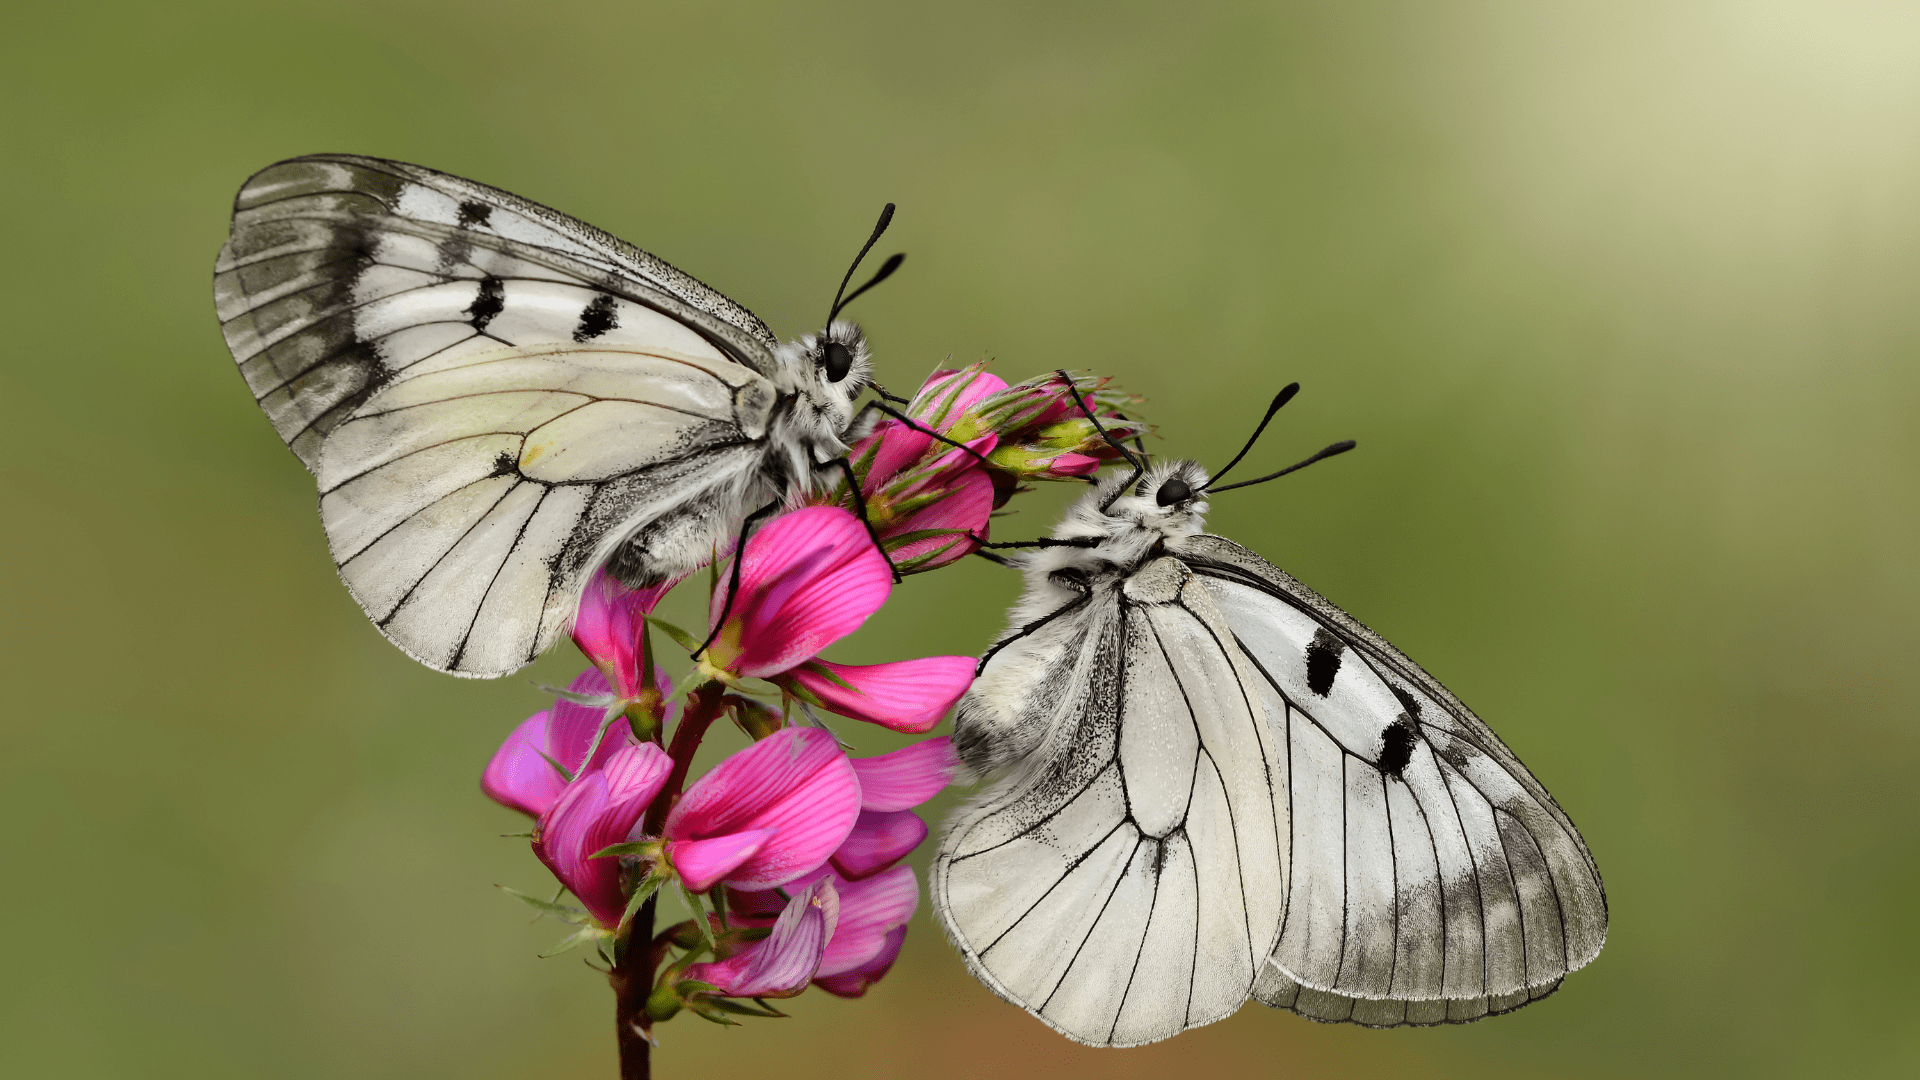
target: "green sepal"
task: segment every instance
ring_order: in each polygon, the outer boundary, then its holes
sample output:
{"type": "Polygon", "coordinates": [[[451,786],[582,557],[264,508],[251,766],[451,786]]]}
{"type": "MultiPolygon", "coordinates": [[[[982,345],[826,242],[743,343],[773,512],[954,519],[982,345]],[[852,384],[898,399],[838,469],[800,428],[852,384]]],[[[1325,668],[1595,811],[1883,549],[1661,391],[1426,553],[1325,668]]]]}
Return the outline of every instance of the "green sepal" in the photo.
{"type": "Polygon", "coordinates": [[[645,620],[648,624],[659,628],[684,649],[691,653],[700,647],[701,642],[685,631],[673,624],[649,615],[645,620]]]}
{"type": "Polygon", "coordinates": [[[613,856],[629,856],[658,857],[660,853],[660,842],[656,840],[626,842],[607,846],[593,853],[589,858],[599,858],[613,856]]]}
{"type": "Polygon", "coordinates": [[[654,989],[648,996],[645,1007],[648,1016],[656,1022],[662,1022],[670,1019],[680,1011],[684,1004],[671,985],[663,984],[654,989]]]}
{"type": "Polygon", "coordinates": [[[642,905],[657,892],[658,888],[668,879],[669,875],[660,873],[657,868],[643,879],[635,889],[628,902],[622,917],[622,925],[628,923],[637,913],[642,905]]]}
{"type": "Polygon", "coordinates": [[[694,921],[700,929],[705,949],[717,953],[717,947],[712,932],[711,926],[706,916],[705,908],[696,895],[686,888],[683,882],[676,881],[681,897],[694,916],[694,921]]]}
{"type": "Polygon", "coordinates": [[[737,999],[722,997],[714,997],[703,1003],[719,1010],[732,1014],[768,1018],[784,1018],[789,1015],[765,1005],[764,1000],[757,998],[751,1000],[761,1007],[757,1008],[745,1004],[737,999]]]}
{"type": "Polygon", "coordinates": [[[568,923],[578,925],[585,914],[583,910],[554,902],[549,902],[504,886],[496,885],[498,889],[520,900],[545,915],[550,915],[568,923]]]}
{"type": "Polygon", "coordinates": [[[498,834],[503,838],[531,838],[532,834],[531,830],[525,832],[498,834]]]}
{"type": "Polygon", "coordinates": [[[560,942],[553,949],[537,955],[542,959],[549,958],[562,954],[589,942],[598,942],[610,936],[610,932],[596,926],[583,926],[576,932],[560,942]]]}

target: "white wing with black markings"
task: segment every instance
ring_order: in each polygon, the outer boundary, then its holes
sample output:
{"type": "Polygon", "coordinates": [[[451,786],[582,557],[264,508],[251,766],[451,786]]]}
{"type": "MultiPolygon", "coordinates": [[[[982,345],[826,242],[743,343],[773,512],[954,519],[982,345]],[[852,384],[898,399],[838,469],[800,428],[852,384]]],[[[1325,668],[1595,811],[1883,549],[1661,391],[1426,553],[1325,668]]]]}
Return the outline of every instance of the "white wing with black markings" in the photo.
{"type": "Polygon", "coordinates": [[[418,166],[355,155],[316,155],[277,163],[250,177],[236,197],[232,232],[216,263],[216,305],[226,340],[249,386],[287,445],[312,469],[325,436],[383,386],[473,354],[517,345],[594,343],[653,346],[695,356],[732,360],[764,375],[773,372],[775,337],[749,311],[661,260],[571,217],[503,191],[418,166]]]}
{"type": "Polygon", "coordinates": [[[1571,820],[1511,751],[1453,695],[1379,636],[1255,554],[1219,537],[1198,535],[1168,545],[1205,582],[1251,665],[1290,784],[1292,875],[1281,934],[1254,993],[1261,1001],[1315,1018],[1383,1026],[1466,1021],[1518,1007],[1552,992],[1564,976],[1595,958],[1606,934],[1606,901],[1596,865],[1571,820]]]}
{"type": "Polygon", "coordinates": [[[330,433],[318,461],[321,517],[340,576],[381,632],[410,655],[436,669],[482,678],[508,673],[532,661],[566,628],[585,578],[641,523],[660,522],[647,543],[712,545],[757,475],[772,389],[759,374],[717,357],[693,357],[659,348],[542,345],[474,355],[383,388],[330,433]]]}
{"type": "Polygon", "coordinates": [[[1240,657],[1208,592],[1175,559],[1159,559],[1124,580],[1109,576],[1044,632],[1022,637],[993,657],[979,686],[1019,707],[1013,725],[1039,738],[1021,767],[953,820],[936,861],[931,887],[936,913],[978,979],[1075,1041],[1121,1047],[1151,1042],[1230,1015],[1245,1001],[1276,939],[1287,880],[1284,758],[1275,750],[1263,704],[1242,690],[1256,678],[1240,657]]]}
{"type": "Polygon", "coordinates": [[[776,340],[753,314],[663,261],[577,220],[509,193],[421,167],[366,157],[319,155],[278,163],[249,178],[236,199],[231,235],[217,261],[214,292],[224,334],[245,379],[282,438],[319,481],[323,522],[340,575],[379,629],[408,654],[436,669],[476,678],[503,675],[529,663],[566,628],[586,574],[609,557],[640,556],[615,550],[645,527],[639,544],[669,567],[707,556],[740,520],[742,499],[775,497],[761,477],[774,390],[776,340]]]}

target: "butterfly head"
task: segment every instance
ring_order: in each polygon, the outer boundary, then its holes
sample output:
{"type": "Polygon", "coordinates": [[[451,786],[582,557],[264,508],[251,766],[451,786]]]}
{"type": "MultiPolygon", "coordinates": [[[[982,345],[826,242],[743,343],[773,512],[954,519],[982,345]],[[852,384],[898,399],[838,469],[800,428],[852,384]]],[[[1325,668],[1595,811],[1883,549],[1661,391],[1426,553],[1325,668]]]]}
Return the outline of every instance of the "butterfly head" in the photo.
{"type": "Polygon", "coordinates": [[[1204,468],[1194,461],[1169,461],[1147,466],[1143,471],[1114,471],[1072,505],[1053,535],[1055,539],[1076,541],[1085,546],[1044,548],[1023,557],[1025,564],[1048,571],[1073,565],[1090,571],[1104,565],[1131,568],[1149,556],[1164,542],[1202,532],[1208,506],[1204,490],[1209,478],[1204,468]]]}
{"type": "Polygon", "coordinates": [[[872,365],[869,347],[860,328],[848,320],[835,320],[817,334],[808,334],[780,348],[782,390],[796,397],[796,409],[821,436],[844,441],[849,435],[855,410],[852,402],[872,383],[872,365]]]}

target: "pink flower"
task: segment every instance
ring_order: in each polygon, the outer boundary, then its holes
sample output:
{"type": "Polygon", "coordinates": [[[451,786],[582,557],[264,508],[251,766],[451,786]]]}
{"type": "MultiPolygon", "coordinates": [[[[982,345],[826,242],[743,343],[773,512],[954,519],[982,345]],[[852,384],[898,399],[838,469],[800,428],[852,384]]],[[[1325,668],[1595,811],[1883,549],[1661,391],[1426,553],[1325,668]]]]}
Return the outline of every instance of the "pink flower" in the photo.
{"type": "Polygon", "coordinates": [[[607,576],[604,566],[593,573],[583,591],[572,629],[573,641],[604,675],[613,696],[624,702],[638,700],[647,685],[643,675],[644,662],[645,618],[678,581],[638,590],[628,588],[607,576]]]}
{"type": "Polygon", "coordinates": [[[972,683],[975,661],[968,657],[938,656],[872,665],[843,665],[821,660],[810,661],[777,680],[797,694],[836,713],[910,734],[921,734],[935,727],[972,683]]]}
{"type": "Polygon", "coordinates": [[[599,923],[609,928],[618,925],[624,913],[625,897],[620,884],[620,859],[594,856],[604,848],[628,841],[671,770],[671,760],[656,744],[622,746],[608,757],[603,767],[590,769],[569,785],[539,818],[533,831],[532,847],[535,853],[599,923]]]}
{"type": "Polygon", "coordinates": [[[1123,442],[1148,432],[1149,425],[1120,417],[1121,407],[1132,407],[1138,400],[1107,388],[1106,378],[1075,377],[1071,385],[1056,372],[1012,386],[976,404],[968,418],[956,429],[965,434],[976,428],[999,433],[999,445],[987,456],[992,467],[1009,481],[1078,479],[1090,476],[1103,464],[1124,458],[1100,430],[1123,442]],[[1088,410],[1101,420],[1098,428],[1087,414],[1088,410]]]}
{"type": "MultiPolygon", "coordinates": [[[[748,539],[741,566],[739,592],[732,602],[731,611],[706,655],[709,663],[743,677],[769,677],[794,668],[858,627],[888,599],[892,575],[861,523],[848,512],[832,507],[804,507],[776,519],[748,539]]],[[[710,607],[709,628],[717,623],[726,604],[727,587],[715,588],[710,607]]]]}
{"type": "Polygon", "coordinates": [[[821,967],[839,930],[841,902],[831,875],[822,875],[795,896],[790,903],[784,901],[777,917],[756,924],[772,926],[772,932],[765,939],[745,945],[719,961],[689,965],[684,974],[685,979],[710,984],[724,997],[789,997],[800,993],[821,967]]]}
{"type": "Polygon", "coordinates": [[[961,764],[948,736],[919,741],[897,751],[868,758],[851,759],[860,781],[863,810],[894,811],[909,809],[925,802],[954,781],[961,764]]]}
{"type": "Polygon", "coordinates": [[[769,889],[805,875],[823,865],[850,833],[861,807],[860,785],[853,765],[829,733],[811,728],[785,728],[728,757],[689,789],[666,819],[666,857],[690,888],[700,892],[720,881],[743,889],[769,889]]]}
{"type": "MultiPolygon", "coordinates": [[[[815,659],[822,649],[859,627],[891,595],[891,575],[863,526],[850,513],[834,507],[812,506],[779,517],[749,538],[743,558],[739,593],[702,662],[731,676],[767,678],[802,698],[851,717],[908,732],[923,732],[934,726],[971,683],[974,661],[964,657],[937,657],[875,665],[839,665],[815,659]]],[[[715,590],[709,615],[711,627],[726,606],[724,587],[715,590]]]]}
{"type": "Polygon", "coordinates": [[[830,859],[836,871],[849,880],[863,879],[891,867],[927,837],[928,828],[913,810],[950,784],[960,767],[949,738],[939,736],[887,754],[852,761],[862,785],[862,812],[848,836],[830,859]]]}
{"type": "MultiPolygon", "coordinates": [[[[859,996],[890,967],[904,940],[906,925],[918,906],[918,882],[910,867],[902,866],[858,881],[850,881],[825,868],[808,882],[830,881],[839,899],[838,921],[811,976],[822,988],[843,996],[859,996]]],[[[733,924],[747,926],[766,926],[785,918],[792,905],[777,891],[730,891],[733,924]]]]}
{"type": "MultiPolygon", "coordinates": [[[[566,775],[578,775],[588,749],[606,718],[605,710],[561,699],[550,708],[528,718],[509,735],[487,766],[482,777],[482,790],[491,798],[509,808],[537,817],[547,810],[566,787],[566,775]]],[[[634,743],[629,725],[617,720],[602,739],[590,768],[599,768],[617,751],[634,743]]],[[[600,671],[589,669],[570,682],[568,690],[586,696],[607,694],[610,687],[600,671]]]]}

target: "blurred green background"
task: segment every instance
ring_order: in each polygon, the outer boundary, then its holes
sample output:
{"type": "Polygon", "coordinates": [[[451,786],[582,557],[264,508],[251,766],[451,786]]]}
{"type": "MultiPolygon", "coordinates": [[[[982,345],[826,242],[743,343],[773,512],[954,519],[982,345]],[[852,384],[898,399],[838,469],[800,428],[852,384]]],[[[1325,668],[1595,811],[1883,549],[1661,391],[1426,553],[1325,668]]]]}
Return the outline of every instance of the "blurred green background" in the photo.
{"type": "MultiPolygon", "coordinates": [[[[1213,522],[1375,625],[1477,707],[1580,823],[1610,887],[1611,944],[1552,1001],[1470,1027],[1382,1032],[1319,1025],[1259,1007],[1146,1051],[1075,1048],[974,984],[922,912],[897,972],[862,1002],[807,995],[786,1019],[726,1031],[687,1017],[661,1029],[660,1076],[759,1069],[804,1076],[1884,1076],[1920,1073],[1914,844],[1920,513],[1920,9],[1902,3],[805,4],[250,2],[18,6],[0,17],[7,352],[0,383],[11,450],[0,465],[5,751],[0,756],[0,1073],[10,1077],[563,1077],[612,1075],[611,995],[575,958],[535,959],[557,935],[490,886],[540,887],[546,876],[475,782],[496,741],[543,700],[526,678],[466,683],[414,666],[367,625],[328,567],[310,480],[256,411],[219,338],[208,283],[234,189],[255,168],[296,153],[342,150],[414,160],[537,198],[635,241],[745,302],[785,336],[812,329],[880,203],[895,200],[906,271],[857,306],[896,389],[941,363],[987,356],[1012,380],[1058,366],[1092,367],[1147,395],[1166,450],[1219,464],[1283,381],[1306,385],[1254,460],[1276,466],[1346,436],[1360,452],[1216,503],[1213,522]]],[[[977,559],[912,581],[836,659],[980,651],[1017,584],[977,559]]],[[[1001,535],[1044,530],[1069,490],[1032,495],[1001,535]]],[[[560,683],[579,665],[568,650],[530,673],[560,683]]]]}

